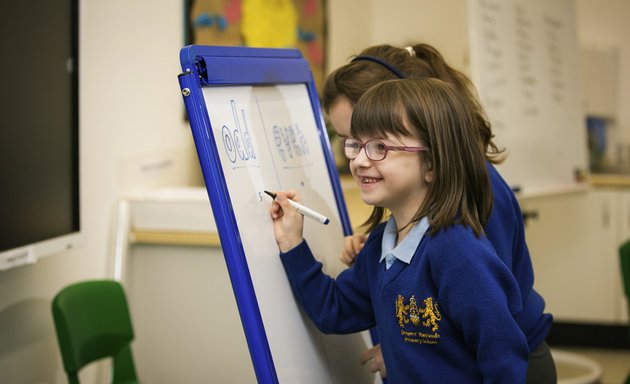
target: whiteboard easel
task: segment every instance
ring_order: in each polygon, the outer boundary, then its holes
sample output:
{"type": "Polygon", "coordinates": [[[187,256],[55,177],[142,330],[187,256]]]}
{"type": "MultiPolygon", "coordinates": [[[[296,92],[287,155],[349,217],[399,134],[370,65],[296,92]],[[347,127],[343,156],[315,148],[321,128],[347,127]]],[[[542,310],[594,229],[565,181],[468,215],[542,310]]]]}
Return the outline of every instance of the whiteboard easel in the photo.
{"type": "Polygon", "coordinates": [[[269,210],[271,201],[263,190],[297,189],[305,204],[330,218],[331,223],[326,226],[306,219],[304,232],[315,255],[323,264],[325,271],[334,276],[344,267],[337,257],[342,246],[343,235],[352,233],[334,161],[312,77],[307,63],[297,50],[227,47],[190,46],[181,50],[180,58],[184,72],[179,79],[212,209],[257,378],[260,383],[371,383],[375,378],[357,362],[360,355],[369,345],[362,334],[339,336],[326,336],[320,333],[302,312],[294,299],[278,255],[269,210]]]}

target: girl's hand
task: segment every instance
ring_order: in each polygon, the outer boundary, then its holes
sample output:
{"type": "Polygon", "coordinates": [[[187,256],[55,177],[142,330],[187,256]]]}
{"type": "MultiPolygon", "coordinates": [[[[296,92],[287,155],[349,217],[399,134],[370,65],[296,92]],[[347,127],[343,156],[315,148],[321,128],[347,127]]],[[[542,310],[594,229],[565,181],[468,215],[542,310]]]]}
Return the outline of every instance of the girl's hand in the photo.
{"type": "Polygon", "coordinates": [[[303,241],[303,216],[294,208],[290,205],[288,200],[290,199],[296,202],[300,201],[298,194],[295,190],[290,190],[286,191],[279,191],[271,206],[270,211],[274,226],[274,234],[279,248],[282,253],[286,252],[298,245],[303,241]]]}
{"type": "Polygon", "coordinates": [[[366,365],[371,373],[375,373],[379,372],[382,378],[387,378],[387,373],[382,353],[380,344],[379,344],[367,350],[362,354],[361,359],[361,364],[366,365]]]}
{"type": "Polygon", "coordinates": [[[351,266],[354,262],[357,255],[362,248],[367,239],[367,235],[360,233],[344,237],[344,242],[342,251],[340,257],[341,261],[348,266],[351,266]]]}

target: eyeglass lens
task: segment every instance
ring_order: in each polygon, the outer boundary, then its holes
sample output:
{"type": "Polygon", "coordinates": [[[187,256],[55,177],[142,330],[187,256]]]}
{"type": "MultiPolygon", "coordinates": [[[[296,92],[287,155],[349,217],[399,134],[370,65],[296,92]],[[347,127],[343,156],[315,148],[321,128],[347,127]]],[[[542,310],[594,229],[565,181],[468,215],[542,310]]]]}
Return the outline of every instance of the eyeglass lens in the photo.
{"type": "Polygon", "coordinates": [[[354,139],[347,139],[345,142],[345,154],[347,158],[351,159],[355,159],[358,155],[361,149],[361,148],[365,147],[367,157],[373,161],[377,161],[381,160],[385,158],[387,153],[387,147],[384,143],[375,140],[362,144],[358,141],[354,139]]]}

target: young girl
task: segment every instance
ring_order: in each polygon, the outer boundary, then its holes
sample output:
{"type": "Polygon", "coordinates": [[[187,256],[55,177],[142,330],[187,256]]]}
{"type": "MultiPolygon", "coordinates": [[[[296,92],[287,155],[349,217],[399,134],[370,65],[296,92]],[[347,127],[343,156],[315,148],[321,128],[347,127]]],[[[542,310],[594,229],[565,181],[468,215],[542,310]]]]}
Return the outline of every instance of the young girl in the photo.
{"type": "MultiPolygon", "coordinates": [[[[376,45],[365,49],[350,62],[333,71],[327,78],[322,92],[323,106],[334,128],[341,137],[350,137],[350,121],[355,104],[370,87],[387,80],[402,78],[437,78],[454,86],[470,103],[477,123],[483,147],[486,151],[486,165],[488,169],[493,197],[493,209],[484,227],[485,234],[494,247],[499,257],[511,271],[519,286],[523,308],[516,320],[527,338],[530,351],[528,370],[528,383],[537,384],[556,383],[556,374],[553,359],[545,340],[552,324],[552,316],[545,312],[545,301],[533,288],[534,276],[532,264],[525,238],[524,227],[518,202],[509,186],[493,166],[503,161],[503,152],[493,143],[491,127],[476,97],[476,92],[470,80],[462,73],[451,67],[433,46],[426,44],[416,44],[405,48],[386,45],[376,45]]],[[[362,234],[346,237],[341,259],[349,266],[353,263],[367,236],[362,234]]],[[[379,371],[383,378],[387,376],[379,346],[377,345],[364,353],[361,359],[373,373],[379,371]]],[[[382,207],[375,207],[373,217],[382,217],[382,207]]]]}
{"type": "Polygon", "coordinates": [[[498,256],[484,234],[483,228],[492,208],[492,194],[478,127],[471,103],[448,84],[436,79],[386,81],[373,87],[357,102],[352,115],[351,136],[345,140],[345,154],[350,160],[350,168],[365,203],[390,210],[391,215],[385,224],[374,214],[370,224],[370,235],[354,264],[334,279],[324,274],[302,236],[303,217],[288,203],[288,198],[300,200],[293,192],[280,192],[271,209],[275,235],[284,267],[295,295],[312,321],[324,332],[341,334],[361,331],[377,326],[389,379],[393,383],[444,382],[498,382],[525,383],[529,353],[527,340],[515,319],[522,309],[519,287],[511,272],[498,256]]]}

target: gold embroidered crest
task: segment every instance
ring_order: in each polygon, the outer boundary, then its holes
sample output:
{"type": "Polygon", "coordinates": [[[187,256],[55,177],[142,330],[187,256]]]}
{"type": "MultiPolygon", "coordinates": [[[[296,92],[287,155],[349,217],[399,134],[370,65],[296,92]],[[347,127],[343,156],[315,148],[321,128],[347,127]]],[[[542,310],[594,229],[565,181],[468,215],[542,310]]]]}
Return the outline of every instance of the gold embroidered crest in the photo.
{"type": "Polygon", "coordinates": [[[415,295],[412,295],[409,300],[409,316],[410,320],[414,326],[418,326],[420,323],[420,313],[423,309],[419,309],[416,302],[415,295]]]}
{"type": "Polygon", "coordinates": [[[407,317],[407,306],[404,305],[404,298],[402,295],[398,295],[397,299],[396,300],[396,312],[395,312],[399,322],[400,327],[404,327],[404,324],[408,323],[409,319],[407,317]]]}
{"type": "Polygon", "coordinates": [[[420,310],[422,314],[422,318],[427,319],[422,324],[427,327],[431,327],[432,331],[434,332],[438,330],[438,326],[437,322],[441,320],[442,318],[441,314],[438,309],[437,304],[433,304],[433,300],[432,297],[429,297],[424,300],[425,308],[420,310]]]}
{"type": "Polygon", "coordinates": [[[424,308],[418,306],[417,301],[414,294],[409,299],[409,304],[405,305],[404,301],[404,296],[398,295],[396,302],[396,315],[400,327],[404,327],[407,323],[411,322],[416,327],[422,324],[423,326],[431,328],[431,332],[436,332],[439,327],[438,322],[443,318],[438,308],[437,302],[434,303],[432,297],[428,297],[423,300],[424,308]],[[421,321],[421,319],[425,319],[425,321],[421,321]]]}

